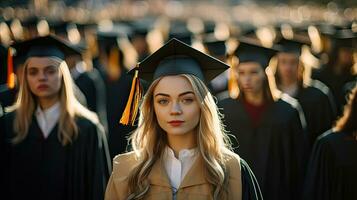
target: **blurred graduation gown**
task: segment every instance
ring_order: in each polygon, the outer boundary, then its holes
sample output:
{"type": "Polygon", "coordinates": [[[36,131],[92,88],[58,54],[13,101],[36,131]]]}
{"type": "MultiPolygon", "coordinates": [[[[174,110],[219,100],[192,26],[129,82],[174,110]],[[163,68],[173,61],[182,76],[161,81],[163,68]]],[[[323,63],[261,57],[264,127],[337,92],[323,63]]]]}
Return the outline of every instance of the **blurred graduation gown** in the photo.
{"type": "MultiPolygon", "coordinates": [[[[218,102],[224,116],[224,123],[231,136],[235,152],[245,159],[250,165],[252,170],[256,176],[262,191],[264,199],[272,200],[287,199],[299,199],[302,186],[304,171],[304,164],[306,160],[306,155],[305,151],[306,143],[306,138],[302,125],[299,111],[293,107],[297,102],[283,94],[281,98],[271,103],[265,103],[264,110],[260,109],[261,116],[258,122],[251,118],[247,109],[247,103],[241,96],[236,99],[227,98],[218,102]]],[[[241,62],[258,62],[264,69],[267,65],[272,55],[272,50],[257,46],[249,43],[241,42],[236,53],[241,62]]]]}
{"type": "Polygon", "coordinates": [[[88,120],[83,118],[77,118],[76,123],[78,126],[78,137],[69,145],[63,147],[58,138],[58,123],[52,130],[48,138],[44,138],[35,116],[33,116],[29,129],[27,137],[20,143],[15,145],[10,142],[15,135],[13,127],[15,112],[5,114],[0,120],[1,134],[0,153],[1,163],[1,193],[4,199],[23,199],[82,200],[102,200],[108,175],[105,173],[107,165],[104,155],[103,144],[103,132],[97,131],[97,126],[88,120]]]}
{"type": "MultiPolygon", "coordinates": [[[[302,80],[298,81],[297,85],[298,87],[295,94],[291,94],[299,103],[305,116],[307,125],[308,141],[309,148],[308,153],[312,148],[313,144],[318,136],[331,128],[334,120],[336,116],[336,112],[334,102],[329,99],[333,97],[332,96],[330,89],[325,85],[321,82],[317,80],[310,79],[306,81],[302,80]]],[[[306,43],[296,39],[289,39],[281,38],[277,43],[280,47],[280,52],[292,55],[295,55],[298,60],[301,54],[301,49],[306,43]]]]}
{"type": "Polygon", "coordinates": [[[264,199],[296,199],[298,196],[298,190],[302,182],[304,161],[306,160],[304,151],[305,145],[305,140],[297,111],[288,103],[280,99],[267,107],[261,119],[261,123],[257,126],[254,125],[243,105],[242,100],[237,100],[228,98],[219,102],[220,107],[223,108],[222,112],[224,115],[224,122],[229,132],[234,135],[233,142],[235,148],[235,152],[244,158],[250,165],[261,187],[264,199]]]}
{"type": "MultiPolygon", "coordinates": [[[[343,90],[346,83],[353,81],[357,79],[357,75],[352,73],[351,73],[354,63],[350,66],[351,68],[347,70],[344,70],[341,74],[337,74],[333,71],[335,66],[331,66],[332,64],[328,63],[319,69],[314,70],[312,74],[312,78],[319,80],[328,86],[331,90],[334,97],[334,100],[336,104],[337,111],[337,115],[340,115],[342,113],[343,107],[346,102],[346,95],[343,90]]],[[[336,30],[328,35],[333,40],[334,44],[334,50],[342,48],[346,48],[352,51],[356,50],[357,38],[357,34],[350,29],[342,29],[340,30],[336,30]]],[[[331,57],[331,61],[334,65],[337,58],[331,57]]]]}
{"type": "MultiPolygon", "coordinates": [[[[52,129],[48,137],[44,138],[34,113],[26,136],[18,145],[11,142],[16,135],[14,131],[14,127],[15,111],[4,115],[0,120],[0,126],[1,130],[0,137],[1,181],[2,184],[1,193],[5,195],[6,199],[93,199],[103,199],[104,191],[107,179],[111,170],[111,164],[108,158],[109,154],[107,150],[106,138],[100,124],[95,124],[88,119],[78,117],[75,119],[78,127],[78,135],[72,142],[65,146],[59,141],[58,124],[52,129]]],[[[76,50],[72,48],[65,42],[53,36],[45,36],[36,38],[12,45],[20,54],[26,55],[26,58],[33,57],[48,57],[52,56],[62,60],[69,55],[75,54],[76,50]]]]}
{"type": "Polygon", "coordinates": [[[307,136],[309,151],[311,150],[314,143],[317,137],[326,131],[331,127],[336,116],[335,112],[333,111],[331,103],[325,93],[322,92],[318,85],[320,84],[315,84],[316,80],[311,80],[311,83],[307,84],[300,88],[298,90],[297,94],[293,97],[297,99],[301,106],[305,116],[307,124],[307,130],[308,136],[307,136]]]}
{"type": "MultiPolygon", "coordinates": [[[[104,66],[99,62],[95,62],[95,68],[97,68],[102,79],[103,79],[105,87],[106,109],[107,114],[108,134],[108,141],[110,153],[112,159],[118,154],[123,153],[127,150],[128,142],[127,137],[130,135],[128,134],[136,128],[129,125],[124,125],[119,123],[122,114],[125,108],[129,95],[131,87],[132,81],[132,77],[127,71],[120,60],[118,60],[118,66],[116,66],[120,68],[120,76],[113,80],[110,75],[108,70],[109,66],[104,66]]],[[[121,32],[110,31],[108,32],[98,32],[98,41],[101,51],[110,52],[114,49],[118,51],[120,59],[122,59],[123,54],[120,55],[120,51],[122,51],[118,45],[117,41],[118,37],[123,36],[121,32]]]]}
{"type": "Polygon", "coordinates": [[[357,170],[357,161],[356,157],[357,153],[357,142],[350,132],[336,132],[332,130],[329,130],[318,138],[315,144],[308,168],[303,195],[303,200],[323,200],[348,199],[350,200],[357,199],[357,170]]]}

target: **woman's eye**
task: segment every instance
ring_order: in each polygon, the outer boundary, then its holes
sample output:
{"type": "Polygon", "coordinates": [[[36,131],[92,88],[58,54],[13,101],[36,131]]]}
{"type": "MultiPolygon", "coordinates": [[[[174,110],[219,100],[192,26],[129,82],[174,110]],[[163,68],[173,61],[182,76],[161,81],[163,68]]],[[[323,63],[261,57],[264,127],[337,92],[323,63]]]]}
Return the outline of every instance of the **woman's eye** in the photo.
{"type": "Polygon", "coordinates": [[[253,71],[250,73],[254,74],[258,74],[258,72],[257,71],[253,71]]]}
{"type": "Polygon", "coordinates": [[[164,105],[168,104],[168,100],[164,99],[160,99],[159,101],[158,99],[158,103],[162,105],[164,105]]]}
{"type": "Polygon", "coordinates": [[[47,74],[52,74],[56,73],[57,70],[54,68],[50,68],[46,69],[46,71],[47,74]]]}
{"type": "Polygon", "coordinates": [[[191,103],[195,100],[193,98],[186,98],[181,101],[185,104],[187,104],[191,103]]]}
{"type": "Polygon", "coordinates": [[[28,73],[29,75],[33,76],[37,74],[37,70],[29,70],[28,73]]]}

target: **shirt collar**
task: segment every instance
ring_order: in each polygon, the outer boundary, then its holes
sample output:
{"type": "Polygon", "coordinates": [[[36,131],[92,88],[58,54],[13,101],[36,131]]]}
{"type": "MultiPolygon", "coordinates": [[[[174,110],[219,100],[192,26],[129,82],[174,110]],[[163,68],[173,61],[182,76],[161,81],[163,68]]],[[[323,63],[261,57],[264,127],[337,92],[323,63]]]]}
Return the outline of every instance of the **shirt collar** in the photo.
{"type": "MultiPolygon", "coordinates": [[[[194,158],[196,156],[198,152],[197,148],[194,148],[190,149],[184,149],[180,150],[178,157],[179,160],[186,159],[194,158]]],[[[171,148],[167,146],[165,150],[164,156],[166,157],[164,158],[175,158],[175,156],[174,152],[171,148]]]]}
{"type": "Polygon", "coordinates": [[[56,115],[60,113],[60,102],[56,102],[55,104],[48,108],[44,110],[43,111],[39,105],[38,104],[36,111],[36,113],[41,113],[47,116],[51,116],[56,115]]]}

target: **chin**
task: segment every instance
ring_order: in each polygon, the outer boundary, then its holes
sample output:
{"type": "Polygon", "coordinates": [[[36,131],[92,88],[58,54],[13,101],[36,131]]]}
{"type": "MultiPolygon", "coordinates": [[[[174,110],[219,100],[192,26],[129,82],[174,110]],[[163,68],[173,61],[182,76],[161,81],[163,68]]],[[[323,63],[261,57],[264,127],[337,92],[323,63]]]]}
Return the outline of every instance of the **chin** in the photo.
{"type": "Polygon", "coordinates": [[[174,129],[174,130],[170,128],[171,129],[169,129],[165,132],[169,135],[176,136],[184,135],[188,133],[189,131],[183,129],[177,130],[179,129],[174,129]]]}
{"type": "Polygon", "coordinates": [[[49,98],[55,95],[51,93],[38,92],[40,93],[34,94],[39,98],[49,98]]]}

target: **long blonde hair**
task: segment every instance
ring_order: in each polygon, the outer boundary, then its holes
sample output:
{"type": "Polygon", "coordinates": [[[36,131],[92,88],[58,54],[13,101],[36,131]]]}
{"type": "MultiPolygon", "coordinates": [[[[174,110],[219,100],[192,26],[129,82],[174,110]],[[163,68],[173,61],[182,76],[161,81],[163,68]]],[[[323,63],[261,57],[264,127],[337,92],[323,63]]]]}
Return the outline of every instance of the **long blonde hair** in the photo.
{"type": "MultiPolygon", "coordinates": [[[[72,142],[74,138],[76,138],[78,134],[78,127],[75,121],[75,116],[80,116],[88,119],[98,125],[98,119],[96,115],[81,105],[75,97],[73,89],[73,82],[66,62],[55,57],[50,57],[48,58],[58,63],[59,70],[62,74],[61,87],[59,93],[59,99],[61,107],[58,129],[58,137],[62,144],[65,145],[72,142]]],[[[36,97],[30,90],[26,76],[28,64],[28,59],[24,65],[24,69],[21,76],[20,88],[16,103],[9,109],[16,112],[14,123],[14,128],[15,136],[12,141],[15,144],[19,143],[25,139],[28,133],[30,125],[31,124],[37,103],[36,97]]]]}
{"type": "MultiPolygon", "coordinates": [[[[184,74],[183,76],[188,79],[191,84],[196,97],[200,103],[201,114],[199,123],[197,127],[197,144],[200,155],[203,159],[206,172],[206,178],[214,187],[213,193],[214,199],[224,199],[226,195],[225,189],[227,184],[227,171],[225,167],[225,159],[232,154],[231,147],[231,143],[224,129],[220,114],[213,97],[203,82],[198,78],[192,75],[188,75],[184,74]]],[[[134,151],[139,160],[138,164],[129,175],[129,194],[128,199],[138,199],[143,198],[149,189],[150,185],[148,181],[148,176],[155,162],[159,160],[167,143],[166,135],[158,124],[153,107],[153,92],[156,86],[161,79],[159,78],[152,83],[143,99],[141,106],[138,128],[131,136],[130,140],[134,151]]]]}

